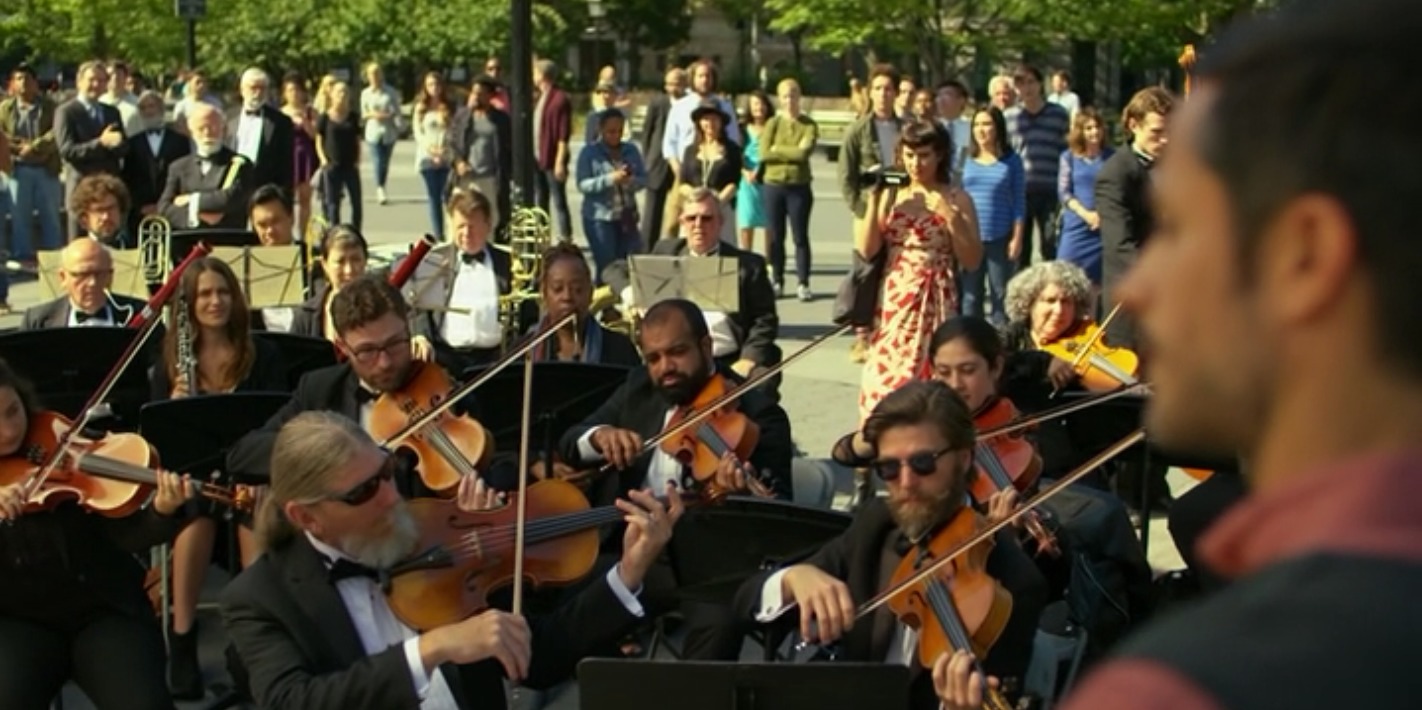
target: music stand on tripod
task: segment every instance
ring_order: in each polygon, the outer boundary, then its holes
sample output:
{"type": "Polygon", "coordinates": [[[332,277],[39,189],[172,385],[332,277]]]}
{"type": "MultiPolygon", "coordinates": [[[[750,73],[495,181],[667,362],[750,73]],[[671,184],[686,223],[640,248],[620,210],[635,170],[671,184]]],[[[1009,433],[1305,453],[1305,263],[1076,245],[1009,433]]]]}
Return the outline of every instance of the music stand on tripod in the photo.
{"type": "MultiPolygon", "coordinates": [[[[80,415],[80,410],[137,334],[138,330],[116,327],[70,327],[0,333],[0,352],[12,367],[31,382],[44,407],[74,419],[80,415]]],[[[148,357],[161,335],[155,332],[145,347],[117,380],[108,402],[120,424],[117,429],[133,431],[139,424],[139,409],[149,398],[148,357]]]]}
{"type": "Polygon", "coordinates": [[[326,339],[290,333],[274,331],[252,331],[252,338],[263,340],[275,346],[281,354],[283,363],[287,369],[288,386],[294,390],[302,375],[313,370],[337,364],[335,345],[326,339]]]}
{"type": "Polygon", "coordinates": [[[824,710],[828,708],[906,708],[910,703],[910,675],[907,666],[875,663],[754,664],[703,662],[666,662],[589,658],[578,665],[579,697],[582,710],[661,710],[672,703],[678,710],[824,710]]]}

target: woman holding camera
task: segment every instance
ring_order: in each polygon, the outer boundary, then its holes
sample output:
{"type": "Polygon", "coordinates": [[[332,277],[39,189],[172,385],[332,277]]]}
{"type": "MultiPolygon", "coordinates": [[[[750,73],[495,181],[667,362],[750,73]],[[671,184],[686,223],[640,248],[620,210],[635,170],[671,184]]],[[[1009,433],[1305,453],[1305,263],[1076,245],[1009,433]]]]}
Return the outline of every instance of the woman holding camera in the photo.
{"type": "Polygon", "coordinates": [[[956,269],[977,270],[984,250],[978,235],[976,210],[968,195],[950,184],[950,138],[931,121],[910,121],[901,128],[896,171],[885,174],[871,191],[865,216],[855,227],[855,249],[866,262],[880,262],[883,276],[875,329],[870,337],[859,402],[862,420],[884,396],[908,381],[928,378],[931,361],[929,347],[933,331],[943,322],[958,313],[956,269]]]}

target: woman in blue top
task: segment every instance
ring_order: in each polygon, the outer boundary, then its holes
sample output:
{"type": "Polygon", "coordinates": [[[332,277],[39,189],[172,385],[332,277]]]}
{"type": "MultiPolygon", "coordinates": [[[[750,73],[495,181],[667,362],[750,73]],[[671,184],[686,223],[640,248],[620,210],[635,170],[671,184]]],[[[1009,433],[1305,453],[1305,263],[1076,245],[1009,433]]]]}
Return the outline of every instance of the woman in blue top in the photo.
{"type": "Polygon", "coordinates": [[[995,106],[977,109],[972,118],[969,151],[963,170],[963,188],[972,198],[977,212],[980,237],[985,251],[980,268],[962,273],[961,315],[989,318],[996,325],[1005,325],[1004,297],[1007,283],[1013,272],[1013,265],[1022,249],[1025,206],[1025,174],[1022,160],[1009,146],[1004,115],[995,106]],[[990,317],[984,314],[985,276],[991,287],[992,309],[990,317]]]}
{"type": "Polygon", "coordinates": [[[584,232],[587,236],[599,281],[603,270],[608,264],[640,251],[639,218],[635,193],[646,186],[646,174],[643,160],[636,146],[622,141],[625,116],[619,109],[611,108],[598,113],[599,139],[583,147],[578,158],[575,176],[579,190],[583,193],[582,213],[584,232]]]}
{"type": "MultiPolygon", "coordinates": [[[[761,183],[760,138],[767,123],[774,115],[774,110],[768,96],[762,91],[756,90],[747,95],[745,107],[745,118],[742,124],[745,136],[745,145],[743,150],[742,175],[736,195],[736,208],[739,246],[743,251],[754,252],[755,230],[761,230],[763,235],[769,225],[760,188],[761,183]]],[[[772,263],[769,258],[769,245],[767,241],[766,246],[767,263],[772,263]]]]}
{"type": "Polygon", "coordinates": [[[1100,216],[1095,207],[1094,186],[1099,169],[1114,152],[1105,142],[1106,129],[1100,115],[1091,107],[1079,111],[1074,117],[1068,139],[1069,149],[1061,155],[1058,184],[1060,202],[1063,207],[1060,238],[1057,258],[1081,266],[1096,287],[1100,288],[1102,249],[1100,231],[1100,216]]]}

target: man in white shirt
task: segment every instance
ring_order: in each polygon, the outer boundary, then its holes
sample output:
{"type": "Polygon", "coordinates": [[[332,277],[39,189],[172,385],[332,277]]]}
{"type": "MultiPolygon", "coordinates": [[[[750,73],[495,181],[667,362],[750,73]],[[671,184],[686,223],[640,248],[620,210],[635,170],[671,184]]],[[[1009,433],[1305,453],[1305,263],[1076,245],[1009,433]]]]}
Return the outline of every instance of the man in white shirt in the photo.
{"type": "MultiPolygon", "coordinates": [[[[399,495],[391,481],[404,458],[380,449],[352,419],[328,412],[305,412],[284,425],[274,445],[271,486],[258,526],[267,550],[259,561],[242,572],[223,593],[221,612],[226,629],[249,673],[251,696],[259,706],[273,710],[342,710],[353,707],[438,709],[504,706],[504,678],[536,689],[564,680],[584,655],[614,642],[644,615],[638,597],[645,574],[663,549],[683,508],[678,494],[668,488],[666,506],[648,492],[638,491],[618,503],[628,524],[620,563],[548,616],[531,619],[491,608],[455,622],[427,622],[421,631],[411,627],[412,615],[428,613],[432,604],[468,604],[489,589],[469,590],[459,571],[452,584],[430,587],[428,597],[411,607],[397,565],[421,553],[421,530],[410,506],[399,495]]],[[[512,537],[490,530],[465,536],[458,547],[435,550],[467,565],[470,555],[507,560],[512,537]]],[[[428,577],[442,573],[427,568],[405,573],[428,577]]]]}
{"type": "MultiPolygon", "coordinates": [[[[895,619],[886,607],[878,609],[871,618],[857,619],[857,606],[885,590],[904,556],[925,555],[936,534],[961,515],[977,516],[968,505],[968,485],[972,478],[975,432],[971,414],[961,398],[940,381],[913,382],[885,396],[867,420],[861,437],[871,451],[869,468],[885,482],[889,497],[871,499],[857,511],[850,528],[803,563],[752,577],[738,591],[735,602],[737,617],[767,623],[780,619],[797,606],[801,638],[823,645],[839,642],[838,661],[903,663],[911,667],[913,708],[937,707],[931,666],[946,667],[951,655],[942,654],[923,663],[918,646],[918,632],[895,619]]],[[[1005,625],[983,660],[983,665],[1000,678],[1021,677],[1027,669],[1038,622],[1047,597],[1046,582],[1009,529],[996,537],[993,546],[969,554],[1011,595],[1012,605],[1005,625]]],[[[921,568],[934,561],[925,556],[921,568]]]]}
{"type": "Polygon", "coordinates": [[[968,119],[962,115],[966,108],[969,96],[968,88],[962,82],[955,79],[949,79],[940,83],[936,90],[936,108],[940,125],[949,132],[952,140],[953,160],[953,184],[961,185],[962,170],[970,148],[970,125],[968,119]]]}
{"type": "Polygon", "coordinates": [[[1047,101],[1062,106],[1074,118],[1080,108],[1080,100],[1077,94],[1071,90],[1071,76],[1066,70],[1056,70],[1051,77],[1051,92],[1047,97],[1047,101]]]}
{"type": "Polygon", "coordinates": [[[121,61],[111,61],[108,65],[108,90],[100,96],[100,102],[115,107],[119,112],[125,134],[130,137],[141,133],[145,128],[139,114],[138,96],[128,89],[129,70],[127,64],[121,61]]]}
{"type": "Polygon", "coordinates": [[[691,78],[691,91],[674,102],[668,116],[662,144],[662,155],[668,162],[674,175],[679,174],[682,159],[688,147],[694,142],[697,128],[691,114],[708,98],[718,101],[723,115],[727,118],[726,133],[730,140],[740,145],[742,141],[736,118],[734,107],[727,99],[716,95],[718,83],[718,70],[708,59],[695,62],[688,70],[691,78]]]}

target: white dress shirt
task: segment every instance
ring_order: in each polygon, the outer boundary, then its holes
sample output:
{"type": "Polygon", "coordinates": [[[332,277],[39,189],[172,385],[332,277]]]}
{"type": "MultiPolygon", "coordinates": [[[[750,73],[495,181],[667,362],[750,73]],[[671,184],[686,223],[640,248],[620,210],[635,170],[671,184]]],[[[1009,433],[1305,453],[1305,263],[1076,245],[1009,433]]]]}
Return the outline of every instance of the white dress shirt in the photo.
{"type": "Polygon", "coordinates": [[[244,111],[239,114],[235,151],[254,163],[258,160],[264,123],[260,113],[256,116],[250,116],[244,111]]]}
{"type": "MultiPolygon", "coordinates": [[[[761,603],[755,617],[756,622],[767,623],[773,621],[798,605],[794,603],[785,604],[782,592],[782,580],[789,568],[779,570],[768,577],[762,588],[761,603]]],[[[901,622],[896,622],[894,633],[889,645],[884,663],[908,666],[911,659],[916,658],[919,633],[901,622]]],[[[888,613],[882,609],[878,613],[888,613]]]]}
{"type": "Polygon", "coordinates": [[[449,252],[455,261],[455,271],[450,290],[449,306],[468,309],[468,313],[445,312],[440,335],[453,348],[491,348],[499,346],[503,339],[503,331],[499,321],[499,286],[489,250],[485,246],[483,262],[463,263],[462,252],[456,249],[449,252]]]}
{"type": "MultiPolygon", "coordinates": [[[[684,465],[658,446],[651,455],[648,465],[645,486],[655,493],[663,492],[668,481],[678,484],[678,489],[682,488],[681,481],[684,465]]],[[[606,459],[593,446],[591,439],[594,433],[606,426],[598,426],[592,428],[579,439],[578,446],[580,457],[587,462],[603,461],[606,459]]],[[[677,410],[673,407],[668,409],[663,421],[663,430],[677,410]]]]}
{"type": "Polygon", "coordinates": [[[164,135],[164,129],[160,129],[150,130],[146,132],[146,137],[147,143],[150,148],[151,152],[155,157],[160,155],[161,146],[164,135]]]}

